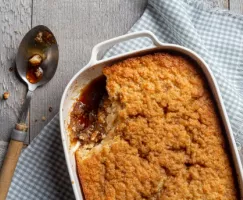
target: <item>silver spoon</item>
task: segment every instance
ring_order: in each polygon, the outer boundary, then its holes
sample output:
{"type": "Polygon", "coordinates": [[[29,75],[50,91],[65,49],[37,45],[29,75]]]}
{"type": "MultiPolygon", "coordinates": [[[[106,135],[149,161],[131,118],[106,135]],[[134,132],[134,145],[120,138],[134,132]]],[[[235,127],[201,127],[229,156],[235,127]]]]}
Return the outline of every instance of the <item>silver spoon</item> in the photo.
{"type": "Polygon", "coordinates": [[[30,104],[31,99],[33,92],[36,88],[45,84],[51,80],[55,73],[57,68],[59,55],[58,46],[55,38],[53,34],[50,29],[42,25],[40,25],[33,28],[25,35],[20,44],[17,55],[16,60],[17,71],[22,80],[27,84],[28,90],[21,114],[19,120],[14,129],[11,135],[11,138],[6,156],[1,169],[0,176],[0,200],[6,199],[8,191],[21,150],[25,139],[27,134],[27,123],[26,121],[30,104]],[[37,68],[36,66],[34,70],[41,69],[41,75],[38,79],[33,72],[29,60],[33,55],[40,55],[42,59],[41,63],[37,68]]]}

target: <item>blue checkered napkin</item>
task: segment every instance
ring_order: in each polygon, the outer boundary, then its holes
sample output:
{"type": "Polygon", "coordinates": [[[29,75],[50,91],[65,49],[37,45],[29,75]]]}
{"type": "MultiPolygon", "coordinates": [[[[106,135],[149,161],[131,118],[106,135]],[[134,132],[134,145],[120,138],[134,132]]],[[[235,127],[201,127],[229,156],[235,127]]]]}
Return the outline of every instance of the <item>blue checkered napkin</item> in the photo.
{"type": "Polygon", "coordinates": [[[71,183],[67,169],[64,156],[60,135],[59,124],[59,119],[56,115],[52,120],[40,133],[32,142],[30,146],[25,150],[22,153],[17,166],[12,182],[10,190],[8,196],[8,200],[51,200],[56,200],[60,199],[67,200],[75,199],[72,189],[71,183]]]}
{"type": "MultiPolygon", "coordinates": [[[[230,14],[229,12],[216,9],[209,9],[209,6],[200,0],[149,0],[148,5],[141,19],[132,27],[131,31],[150,30],[163,42],[179,44],[192,49],[202,56],[208,63],[214,73],[219,85],[235,136],[239,147],[243,141],[243,105],[243,21],[243,16],[230,14]]],[[[22,153],[9,191],[8,200],[18,200],[61,199],[74,199],[70,181],[68,175],[67,168],[65,163],[59,130],[58,119],[56,116],[41,132],[26,150],[22,153]]],[[[152,44],[148,39],[136,39],[117,45],[110,50],[106,55],[109,56],[141,48],[152,44]]]]}

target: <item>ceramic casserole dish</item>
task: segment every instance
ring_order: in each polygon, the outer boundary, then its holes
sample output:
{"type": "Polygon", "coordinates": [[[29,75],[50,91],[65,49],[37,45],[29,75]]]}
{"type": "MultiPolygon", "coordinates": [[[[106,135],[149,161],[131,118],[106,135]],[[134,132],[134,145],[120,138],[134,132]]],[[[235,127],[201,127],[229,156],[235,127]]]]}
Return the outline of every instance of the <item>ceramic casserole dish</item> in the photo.
{"type": "Polygon", "coordinates": [[[93,49],[89,63],[80,70],[69,82],[62,96],[60,107],[60,124],[62,141],[66,160],[71,181],[75,196],[77,200],[81,200],[84,199],[81,188],[76,169],[75,152],[76,146],[72,147],[70,143],[70,134],[68,129],[68,125],[70,121],[70,112],[75,101],[80,94],[80,90],[93,79],[101,75],[103,67],[128,58],[148,54],[165,50],[178,52],[188,56],[197,62],[198,65],[202,70],[207,80],[214,97],[227,136],[226,138],[230,146],[231,156],[234,163],[234,170],[235,170],[240,190],[241,200],[243,197],[243,172],[241,163],[231,127],[228,118],[217,83],[209,67],[201,57],[191,50],[181,46],[172,44],[166,44],[162,43],[156,38],[154,34],[148,31],[143,31],[124,35],[103,42],[96,45],[93,49]],[[114,57],[98,60],[98,56],[99,52],[104,50],[111,46],[124,41],[140,37],[146,37],[151,39],[153,43],[153,46],[127,53],[114,56],[114,57]]]}

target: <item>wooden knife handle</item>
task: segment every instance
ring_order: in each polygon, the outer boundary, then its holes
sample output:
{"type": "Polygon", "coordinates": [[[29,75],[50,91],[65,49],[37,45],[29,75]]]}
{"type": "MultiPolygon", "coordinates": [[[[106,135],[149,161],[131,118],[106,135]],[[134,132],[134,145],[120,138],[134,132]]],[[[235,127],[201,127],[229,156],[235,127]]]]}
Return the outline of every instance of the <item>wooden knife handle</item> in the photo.
{"type": "Polygon", "coordinates": [[[18,160],[20,154],[23,146],[23,142],[18,141],[14,140],[11,140],[9,144],[5,159],[4,160],[1,170],[0,175],[0,200],[5,200],[7,196],[8,192],[11,182],[13,176],[18,160]]]}

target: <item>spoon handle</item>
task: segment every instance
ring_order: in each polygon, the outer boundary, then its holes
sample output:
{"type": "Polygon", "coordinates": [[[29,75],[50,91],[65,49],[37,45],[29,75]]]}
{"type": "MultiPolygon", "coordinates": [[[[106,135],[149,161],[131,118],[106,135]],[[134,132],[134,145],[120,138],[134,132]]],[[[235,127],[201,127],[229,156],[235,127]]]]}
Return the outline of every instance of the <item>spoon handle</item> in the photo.
{"type": "Polygon", "coordinates": [[[22,149],[24,140],[25,140],[27,133],[27,127],[26,120],[28,113],[31,97],[33,93],[32,91],[28,91],[21,115],[20,116],[19,123],[17,123],[11,135],[11,139],[8,148],[0,173],[0,200],[5,200],[7,196],[8,192],[15,169],[22,149]]]}
{"type": "Polygon", "coordinates": [[[26,98],[22,108],[22,112],[19,119],[19,123],[24,124],[22,123],[26,123],[26,121],[27,117],[30,104],[31,98],[33,94],[33,91],[28,90],[27,95],[26,93],[26,98]]]}
{"type": "Polygon", "coordinates": [[[3,165],[1,170],[0,179],[0,200],[5,200],[7,196],[8,192],[11,182],[18,160],[20,154],[23,146],[23,142],[14,140],[11,140],[9,144],[8,150],[5,157],[3,165]]]}

